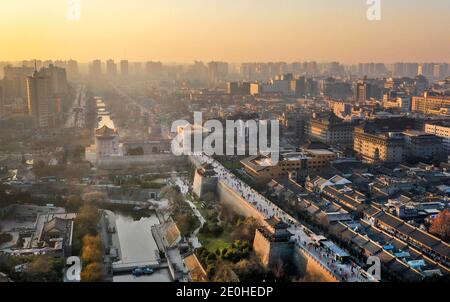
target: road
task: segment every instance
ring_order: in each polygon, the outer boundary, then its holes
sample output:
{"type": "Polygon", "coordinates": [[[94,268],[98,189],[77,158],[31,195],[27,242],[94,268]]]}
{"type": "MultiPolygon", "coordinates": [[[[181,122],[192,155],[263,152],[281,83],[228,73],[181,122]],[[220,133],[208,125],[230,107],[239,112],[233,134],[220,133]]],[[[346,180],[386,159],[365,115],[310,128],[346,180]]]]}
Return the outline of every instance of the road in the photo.
{"type": "Polygon", "coordinates": [[[75,97],[70,110],[70,114],[67,119],[65,124],[65,128],[85,128],[86,104],[86,87],[80,84],[77,88],[76,96],[75,97]]]}
{"type": "Polygon", "coordinates": [[[120,88],[115,85],[111,83],[111,87],[122,97],[127,101],[138,107],[141,111],[141,113],[145,113],[149,115],[152,115],[153,113],[152,111],[141,104],[133,98],[130,96],[120,88]]]}

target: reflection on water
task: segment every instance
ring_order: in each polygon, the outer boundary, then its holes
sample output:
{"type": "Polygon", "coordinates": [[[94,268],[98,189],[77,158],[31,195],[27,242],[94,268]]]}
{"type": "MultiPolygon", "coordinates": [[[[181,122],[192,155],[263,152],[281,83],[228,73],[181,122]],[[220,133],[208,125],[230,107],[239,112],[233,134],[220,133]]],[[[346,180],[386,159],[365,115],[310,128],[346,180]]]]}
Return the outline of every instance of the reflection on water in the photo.
{"type": "Polygon", "coordinates": [[[154,214],[150,217],[142,218],[138,221],[135,221],[130,217],[120,215],[116,215],[116,226],[120,244],[121,256],[121,260],[126,263],[133,262],[144,262],[157,260],[155,252],[158,249],[151,233],[151,226],[159,224],[158,218],[154,214]]]}
{"type": "MultiPolygon", "coordinates": [[[[156,252],[158,249],[155,241],[151,233],[151,226],[159,224],[159,221],[155,214],[150,217],[141,218],[139,221],[134,221],[133,218],[116,213],[116,227],[120,245],[121,261],[128,263],[133,262],[149,262],[157,260],[156,252]]],[[[160,270],[156,270],[155,273],[149,276],[135,277],[131,274],[117,275],[113,277],[113,282],[170,282],[171,280],[168,269],[164,269],[160,270]]]]}

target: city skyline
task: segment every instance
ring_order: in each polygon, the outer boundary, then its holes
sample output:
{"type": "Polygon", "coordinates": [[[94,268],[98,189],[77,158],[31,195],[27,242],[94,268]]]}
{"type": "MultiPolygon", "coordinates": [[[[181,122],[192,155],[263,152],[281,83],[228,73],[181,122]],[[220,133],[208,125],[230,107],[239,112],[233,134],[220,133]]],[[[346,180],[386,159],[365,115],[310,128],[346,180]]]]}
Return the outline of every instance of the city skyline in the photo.
{"type": "Polygon", "coordinates": [[[151,60],[186,63],[196,60],[238,62],[261,61],[337,61],[347,64],[363,62],[450,62],[450,44],[443,40],[450,35],[450,21],[444,17],[450,6],[443,1],[430,1],[426,3],[417,0],[409,1],[382,1],[381,21],[369,21],[367,17],[368,4],[361,0],[353,0],[342,3],[333,0],[307,1],[295,1],[287,0],[280,6],[276,1],[266,0],[263,7],[259,1],[236,2],[192,0],[187,2],[176,0],[165,2],[158,0],[148,1],[134,0],[124,7],[120,1],[107,1],[101,0],[81,1],[80,20],[68,20],[68,5],[66,1],[41,0],[39,6],[33,6],[31,0],[20,0],[3,4],[0,13],[0,26],[10,29],[0,32],[0,39],[5,46],[0,51],[0,61],[19,61],[35,57],[44,58],[72,58],[85,63],[94,59],[92,54],[103,60],[111,58],[117,60],[127,58],[131,61],[144,61],[151,60]],[[438,43],[439,47],[429,46],[438,43]]]}

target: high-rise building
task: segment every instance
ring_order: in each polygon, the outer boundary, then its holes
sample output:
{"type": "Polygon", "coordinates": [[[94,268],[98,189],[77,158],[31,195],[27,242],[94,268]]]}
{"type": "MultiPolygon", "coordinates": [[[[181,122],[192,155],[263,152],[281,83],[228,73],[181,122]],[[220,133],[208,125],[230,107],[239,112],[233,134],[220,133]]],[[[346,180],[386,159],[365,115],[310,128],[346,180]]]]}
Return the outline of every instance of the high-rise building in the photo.
{"type": "Polygon", "coordinates": [[[27,77],[33,74],[34,68],[28,67],[13,67],[8,65],[4,69],[4,78],[3,82],[4,86],[4,94],[5,98],[21,98],[25,100],[27,96],[27,84],[26,86],[27,77]]]}
{"type": "Polygon", "coordinates": [[[209,83],[212,85],[217,83],[218,81],[226,79],[228,75],[228,63],[222,62],[213,62],[215,61],[208,63],[208,67],[209,83]]]}
{"type": "Polygon", "coordinates": [[[52,64],[50,64],[48,68],[43,68],[39,71],[35,70],[31,76],[27,77],[26,81],[27,87],[28,113],[32,118],[34,127],[39,128],[46,128],[56,126],[57,116],[62,110],[61,99],[67,92],[68,88],[66,70],[63,68],[57,67],[52,64]]]}
{"type": "Polygon", "coordinates": [[[67,93],[68,86],[67,81],[67,74],[65,69],[63,68],[57,67],[52,64],[50,64],[48,68],[43,68],[40,72],[45,74],[50,80],[50,83],[51,87],[50,87],[52,96],[53,95],[63,95],[67,93]]]}
{"type": "Polygon", "coordinates": [[[344,99],[344,100],[352,96],[352,87],[351,83],[335,79],[336,78],[330,77],[319,81],[321,90],[324,96],[330,97],[334,99],[344,99]]]}
{"type": "Polygon", "coordinates": [[[99,60],[94,60],[90,66],[89,69],[89,74],[92,76],[97,77],[101,76],[102,72],[102,62],[99,60]]]}
{"type": "Polygon", "coordinates": [[[405,69],[405,76],[408,77],[413,78],[418,75],[418,64],[416,63],[407,63],[405,69]]]}
{"type": "Polygon", "coordinates": [[[3,87],[3,83],[0,79],[0,119],[4,114],[4,102],[3,87]]]}
{"type": "Polygon", "coordinates": [[[67,75],[69,79],[72,79],[77,77],[79,73],[78,64],[78,62],[74,60],[69,60],[67,64],[67,75]]]}
{"type": "Polygon", "coordinates": [[[161,62],[156,62],[150,61],[146,63],[146,72],[153,78],[159,78],[162,74],[162,72],[163,66],[161,62]]]}
{"type": "Polygon", "coordinates": [[[354,99],[356,103],[364,103],[367,99],[367,85],[366,83],[362,81],[358,81],[355,85],[354,92],[354,99]]]}
{"type": "Polygon", "coordinates": [[[405,67],[404,63],[395,63],[393,67],[392,76],[395,77],[403,77],[405,73],[405,67]]]}
{"type": "Polygon", "coordinates": [[[141,74],[142,72],[142,63],[140,62],[136,62],[132,64],[132,68],[131,73],[136,74],[141,74]]]}
{"type": "Polygon", "coordinates": [[[319,88],[318,81],[317,81],[312,78],[308,78],[306,81],[306,95],[310,97],[314,97],[318,95],[319,95],[319,88]]]}
{"type": "Polygon", "coordinates": [[[121,60],[120,63],[120,71],[122,76],[128,76],[129,72],[129,64],[128,60],[121,60]]]}
{"type": "Polygon", "coordinates": [[[113,59],[111,59],[106,62],[106,72],[108,76],[113,77],[117,75],[117,66],[113,59]]]}
{"type": "Polygon", "coordinates": [[[241,82],[243,83],[235,82],[228,82],[227,85],[227,93],[231,95],[249,95],[251,91],[250,90],[251,84],[248,82],[241,82]]]}
{"type": "Polygon", "coordinates": [[[382,84],[380,81],[374,80],[366,80],[362,81],[359,81],[355,83],[354,88],[354,101],[357,103],[363,103],[366,101],[372,99],[370,98],[378,99],[378,100],[382,99],[382,84]]]}
{"type": "Polygon", "coordinates": [[[32,118],[33,122],[33,127],[38,128],[47,128],[52,126],[53,121],[53,114],[55,109],[52,103],[53,99],[51,95],[51,83],[50,78],[46,74],[41,72],[35,71],[32,76],[28,77],[27,80],[28,106],[28,110],[29,114],[32,118]]]}
{"type": "Polygon", "coordinates": [[[344,72],[344,67],[337,62],[330,62],[326,68],[325,74],[333,76],[338,76],[343,74],[344,72]]]}
{"type": "Polygon", "coordinates": [[[295,97],[305,97],[306,93],[306,78],[303,76],[296,79],[295,79],[291,81],[291,89],[293,92],[295,97]]]}
{"type": "Polygon", "coordinates": [[[425,77],[429,79],[433,77],[434,67],[435,64],[431,63],[425,63],[421,64],[419,69],[420,73],[419,74],[424,76],[425,77]]]}

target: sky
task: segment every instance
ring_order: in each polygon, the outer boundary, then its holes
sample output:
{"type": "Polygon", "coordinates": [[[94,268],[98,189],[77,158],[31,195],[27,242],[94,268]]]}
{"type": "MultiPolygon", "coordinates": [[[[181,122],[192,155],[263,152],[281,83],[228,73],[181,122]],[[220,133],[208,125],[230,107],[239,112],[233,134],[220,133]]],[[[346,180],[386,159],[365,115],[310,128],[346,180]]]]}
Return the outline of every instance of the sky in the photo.
{"type": "Polygon", "coordinates": [[[374,62],[450,62],[450,0],[381,0],[381,21],[368,21],[366,13],[369,7],[365,0],[81,0],[80,20],[69,20],[68,15],[68,2],[77,0],[0,0],[0,61],[12,61],[28,59],[74,59],[85,62],[95,59],[128,59],[132,61],[159,60],[165,62],[184,62],[218,60],[233,62],[262,61],[339,61],[343,63],[374,62]]]}

